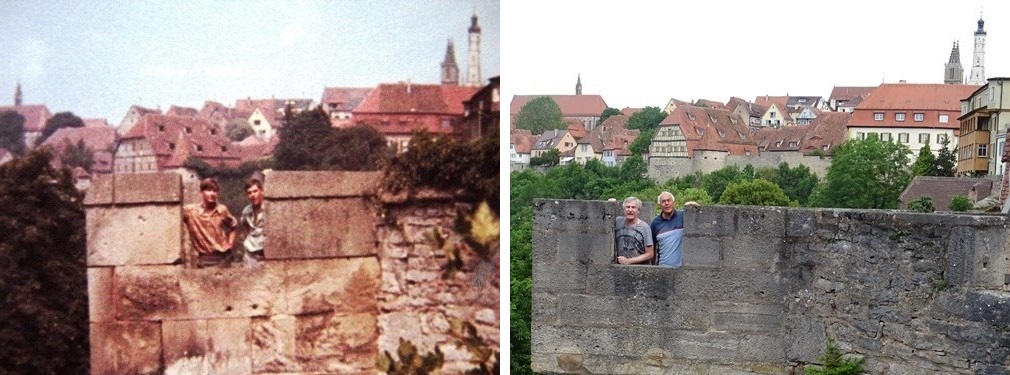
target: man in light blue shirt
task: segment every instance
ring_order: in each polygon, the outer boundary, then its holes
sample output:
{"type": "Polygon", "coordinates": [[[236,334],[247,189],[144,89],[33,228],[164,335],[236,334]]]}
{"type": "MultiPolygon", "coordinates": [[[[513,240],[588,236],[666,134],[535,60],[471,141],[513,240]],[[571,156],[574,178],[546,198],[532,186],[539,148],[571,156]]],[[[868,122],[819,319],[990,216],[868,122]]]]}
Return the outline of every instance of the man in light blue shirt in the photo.
{"type": "MultiPolygon", "coordinates": [[[[658,202],[662,212],[652,220],[650,227],[652,233],[655,238],[656,249],[658,254],[658,265],[676,268],[682,266],[682,244],[684,233],[684,211],[676,209],[675,198],[672,193],[665,191],[658,196],[658,202]]],[[[685,206],[691,205],[699,206],[695,201],[685,202],[685,206]]]]}

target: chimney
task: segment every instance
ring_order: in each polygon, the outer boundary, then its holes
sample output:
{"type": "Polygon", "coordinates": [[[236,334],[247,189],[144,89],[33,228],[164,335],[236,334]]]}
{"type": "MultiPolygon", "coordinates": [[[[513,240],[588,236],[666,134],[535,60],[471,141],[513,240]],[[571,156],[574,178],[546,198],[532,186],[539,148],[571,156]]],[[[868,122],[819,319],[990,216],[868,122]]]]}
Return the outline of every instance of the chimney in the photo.
{"type": "Polygon", "coordinates": [[[411,80],[409,79],[408,78],[407,83],[406,90],[407,94],[410,94],[411,92],[411,80]]]}

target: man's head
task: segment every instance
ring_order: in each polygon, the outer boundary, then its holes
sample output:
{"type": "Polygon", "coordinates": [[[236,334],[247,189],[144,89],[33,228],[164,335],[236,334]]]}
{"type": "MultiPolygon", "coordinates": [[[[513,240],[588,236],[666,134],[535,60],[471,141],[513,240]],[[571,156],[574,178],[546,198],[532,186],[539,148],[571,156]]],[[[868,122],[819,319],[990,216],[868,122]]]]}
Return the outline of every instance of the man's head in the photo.
{"type": "Polygon", "coordinates": [[[641,200],[633,196],[629,196],[623,200],[623,206],[626,220],[631,221],[635,220],[638,214],[641,207],[641,200]]]}
{"type": "Polygon", "coordinates": [[[216,205],[219,191],[219,186],[216,180],[212,178],[205,178],[200,183],[201,200],[205,206],[212,207],[216,205]]]}
{"type": "Polygon", "coordinates": [[[256,178],[252,178],[246,181],[245,187],[245,191],[251,205],[255,207],[260,207],[263,201],[264,193],[261,181],[256,178]]]}
{"type": "Polygon", "coordinates": [[[658,195],[657,203],[660,205],[661,211],[664,214],[669,215],[673,213],[676,207],[675,202],[675,198],[671,192],[664,191],[658,195]]]}

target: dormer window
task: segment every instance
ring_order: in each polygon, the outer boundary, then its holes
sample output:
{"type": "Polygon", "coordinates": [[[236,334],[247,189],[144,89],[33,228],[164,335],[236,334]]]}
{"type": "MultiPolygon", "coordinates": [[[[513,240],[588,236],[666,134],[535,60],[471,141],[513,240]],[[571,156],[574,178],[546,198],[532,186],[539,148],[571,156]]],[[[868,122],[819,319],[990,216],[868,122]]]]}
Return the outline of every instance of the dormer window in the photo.
{"type": "Polygon", "coordinates": [[[694,120],[696,119],[693,113],[686,111],[687,115],[690,120],[694,120]]]}
{"type": "Polygon", "coordinates": [[[215,135],[217,134],[217,130],[215,128],[211,128],[210,131],[211,135],[215,135]]]}
{"type": "Polygon", "coordinates": [[[198,152],[202,152],[203,150],[203,149],[202,145],[196,145],[196,149],[198,152]]]}
{"type": "Polygon", "coordinates": [[[220,146],[221,152],[227,152],[227,147],[225,146],[221,146],[221,148],[220,146]]]}
{"type": "Polygon", "coordinates": [[[192,128],[187,126],[186,128],[185,126],[185,130],[187,134],[193,133],[192,132],[192,128]]]}
{"type": "Polygon", "coordinates": [[[704,133],[702,129],[696,127],[695,129],[697,134],[699,135],[703,135],[704,133]]]}
{"type": "Polygon", "coordinates": [[[175,144],[173,143],[169,143],[169,148],[170,150],[174,150],[175,148],[175,144]]]}
{"type": "Polygon", "coordinates": [[[720,129],[719,133],[720,137],[721,138],[725,139],[726,138],[726,134],[722,131],[720,129]]]}
{"type": "Polygon", "coordinates": [[[717,121],[715,117],[713,115],[709,114],[710,121],[713,123],[716,123],[717,121]]]}
{"type": "Polygon", "coordinates": [[[165,130],[165,129],[164,125],[158,125],[158,131],[160,132],[164,132],[165,130]]]}

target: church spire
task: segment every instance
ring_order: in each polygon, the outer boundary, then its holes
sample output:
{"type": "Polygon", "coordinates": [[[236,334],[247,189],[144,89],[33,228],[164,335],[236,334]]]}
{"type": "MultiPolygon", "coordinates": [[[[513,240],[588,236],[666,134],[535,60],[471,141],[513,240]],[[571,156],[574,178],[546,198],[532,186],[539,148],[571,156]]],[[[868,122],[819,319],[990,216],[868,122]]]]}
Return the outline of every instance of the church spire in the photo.
{"type": "Polygon", "coordinates": [[[576,95],[580,95],[582,94],[582,90],[581,77],[580,72],[577,79],[576,90],[576,95]]]}
{"type": "Polygon", "coordinates": [[[20,84],[20,82],[18,82],[16,86],[16,89],[14,95],[14,106],[21,106],[22,104],[22,92],[20,84]]]}
{"type": "Polygon", "coordinates": [[[948,62],[945,66],[944,81],[945,84],[961,84],[964,82],[963,77],[963,68],[960,62],[960,56],[959,45],[957,41],[954,41],[950,57],[948,62]]]}
{"type": "Polygon", "coordinates": [[[480,45],[481,29],[478,23],[478,18],[475,13],[471,18],[471,24],[468,30],[469,36],[468,67],[466,81],[466,85],[478,87],[483,86],[483,79],[481,74],[480,59],[480,45]]]}
{"type": "Polygon", "coordinates": [[[984,29],[984,21],[981,17],[977,22],[978,27],[974,34],[974,42],[975,40],[973,55],[971,72],[968,80],[968,84],[980,85],[985,84],[986,80],[984,69],[985,41],[986,33],[984,29]]]}
{"type": "Polygon", "coordinates": [[[449,38],[447,45],[445,56],[441,66],[441,83],[447,85],[458,85],[459,81],[459,69],[456,63],[453,41],[449,38]]]}

